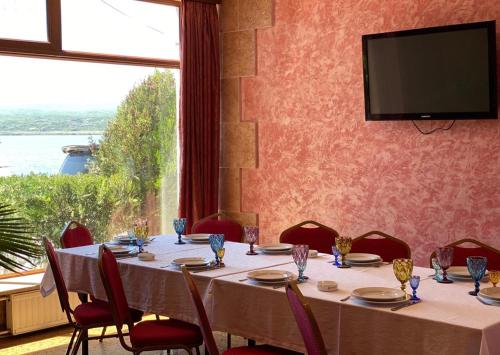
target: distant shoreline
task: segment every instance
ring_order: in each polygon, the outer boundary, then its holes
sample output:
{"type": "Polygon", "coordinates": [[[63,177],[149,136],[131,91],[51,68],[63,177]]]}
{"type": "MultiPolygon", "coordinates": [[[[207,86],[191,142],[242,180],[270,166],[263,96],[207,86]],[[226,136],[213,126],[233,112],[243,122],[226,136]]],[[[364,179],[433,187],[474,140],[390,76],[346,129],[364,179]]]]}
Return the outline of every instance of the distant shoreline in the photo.
{"type": "Polygon", "coordinates": [[[18,131],[14,132],[4,131],[0,131],[0,135],[3,136],[21,136],[19,135],[26,136],[33,135],[33,136],[62,135],[101,135],[105,132],[101,131],[71,131],[67,132],[63,131],[38,132],[32,132],[30,131],[26,132],[18,131]]]}

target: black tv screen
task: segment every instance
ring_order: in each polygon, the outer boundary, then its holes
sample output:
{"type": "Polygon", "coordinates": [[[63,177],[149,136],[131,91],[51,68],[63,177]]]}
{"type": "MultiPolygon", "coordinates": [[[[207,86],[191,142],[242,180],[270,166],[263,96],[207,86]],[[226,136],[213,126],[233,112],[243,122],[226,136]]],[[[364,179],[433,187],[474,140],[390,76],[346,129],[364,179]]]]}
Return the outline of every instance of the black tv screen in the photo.
{"type": "Polygon", "coordinates": [[[495,21],[484,22],[366,35],[362,36],[366,120],[447,119],[497,118],[497,105],[495,21]]]}

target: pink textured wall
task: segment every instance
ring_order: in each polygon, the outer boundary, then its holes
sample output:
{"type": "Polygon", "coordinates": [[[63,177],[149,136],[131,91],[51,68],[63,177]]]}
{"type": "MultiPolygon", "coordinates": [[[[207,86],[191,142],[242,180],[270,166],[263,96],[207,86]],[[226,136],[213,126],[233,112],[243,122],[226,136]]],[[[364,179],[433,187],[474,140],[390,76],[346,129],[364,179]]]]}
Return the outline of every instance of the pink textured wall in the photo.
{"type": "MultiPolygon", "coordinates": [[[[450,131],[424,136],[417,132],[410,122],[365,122],[362,74],[361,34],[497,19],[500,28],[500,0],[421,0],[417,1],[389,0],[275,0],[275,27],[257,31],[257,76],[242,79],[242,120],[256,121],[258,126],[258,169],[242,169],[242,211],[258,212],[262,238],[266,241],[276,241],[281,231],[291,225],[307,219],[313,219],[333,227],[342,234],[356,236],[373,229],[384,231],[407,241],[418,264],[427,265],[428,256],[435,247],[465,237],[474,237],[500,248],[500,121],[458,121],[450,131]]],[[[423,122],[422,126],[427,129],[443,122],[423,122]]]]}

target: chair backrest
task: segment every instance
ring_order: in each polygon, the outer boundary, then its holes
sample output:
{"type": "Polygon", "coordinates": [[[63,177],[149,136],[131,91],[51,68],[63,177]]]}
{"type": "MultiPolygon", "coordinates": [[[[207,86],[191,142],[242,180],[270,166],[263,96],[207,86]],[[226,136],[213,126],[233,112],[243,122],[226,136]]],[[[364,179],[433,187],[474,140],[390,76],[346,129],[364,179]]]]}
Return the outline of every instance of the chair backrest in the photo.
{"type": "Polygon", "coordinates": [[[198,315],[199,324],[203,337],[205,345],[210,355],[219,355],[219,353],[212,331],[205,309],[198,290],[188,270],[183,266],[182,268],[182,272],[190,295],[198,315]]]}
{"type": "Polygon", "coordinates": [[[294,244],[308,244],[310,249],[314,249],[324,253],[332,254],[332,246],[335,245],[335,238],[339,236],[338,232],[333,229],[314,221],[305,221],[287,229],[280,234],[280,242],[294,244]],[[312,228],[308,227],[305,227],[305,225],[313,225],[316,226],[312,228]]]}
{"type": "Polygon", "coordinates": [[[223,217],[225,215],[218,213],[206,217],[202,219],[195,223],[191,229],[192,233],[201,233],[220,234],[224,234],[225,241],[238,242],[242,242],[243,229],[241,225],[235,221],[227,218],[219,219],[219,217],[223,217]]]}
{"type": "Polygon", "coordinates": [[[60,238],[61,248],[70,248],[89,245],[93,245],[93,238],[90,232],[86,226],[78,222],[75,221],[71,221],[67,223],[62,232],[60,238]]]}
{"type": "Polygon", "coordinates": [[[310,307],[305,300],[302,294],[298,288],[295,282],[290,282],[287,286],[286,292],[291,309],[304,341],[307,352],[308,355],[326,355],[327,353],[325,345],[318,325],[310,307]]]}
{"type": "Polygon", "coordinates": [[[123,324],[127,324],[130,330],[133,325],[129,311],[128,303],[125,294],[117,262],[111,250],[104,245],[99,246],[98,266],[101,278],[111,309],[115,323],[120,334],[123,324]]]}
{"type": "MultiPolygon", "coordinates": [[[[483,256],[488,259],[487,264],[487,268],[490,270],[500,270],[500,250],[496,249],[477,240],[466,238],[454,242],[447,245],[453,248],[453,257],[452,266],[466,266],[466,258],[469,256],[483,256]],[[466,244],[469,243],[475,245],[475,247],[469,247],[461,246],[462,244],[466,244]]],[[[437,254],[433,252],[430,258],[430,264],[432,268],[432,259],[437,254]]]]}
{"type": "Polygon", "coordinates": [[[49,264],[50,265],[58,294],[61,307],[63,312],[65,312],[67,316],[70,323],[72,323],[71,315],[72,311],[70,306],[68,292],[64,281],[59,263],[52,243],[44,236],[43,241],[49,264]]]}
{"type": "Polygon", "coordinates": [[[351,253],[371,253],[379,255],[385,262],[391,262],[395,259],[400,258],[411,258],[411,251],[409,245],[403,241],[380,231],[371,231],[356,238],[352,241],[351,253]]]}

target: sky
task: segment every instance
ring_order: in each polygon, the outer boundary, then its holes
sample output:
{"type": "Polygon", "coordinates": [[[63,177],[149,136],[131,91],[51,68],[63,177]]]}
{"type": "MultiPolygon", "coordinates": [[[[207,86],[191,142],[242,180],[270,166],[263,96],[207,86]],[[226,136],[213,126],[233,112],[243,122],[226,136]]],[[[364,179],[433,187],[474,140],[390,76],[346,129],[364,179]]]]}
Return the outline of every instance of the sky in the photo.
{"type": "MultiPolygon", "coordinates": [[[[101,108],[115,108],[125,97],[131,88],[155,70],[156,68],[28,58],[18,57],[0,56],[0,108],[22,107],[101,108]]],[[[178,21],[177,8],[132,0],[61,0],[62,16],[63,49],[71,50],[175,59],[179,58],[178,21]]],[[[46,40],[45,27],[45,0],[0,0],[0,38],[19,38],[42,41],[46,40]]]]}

